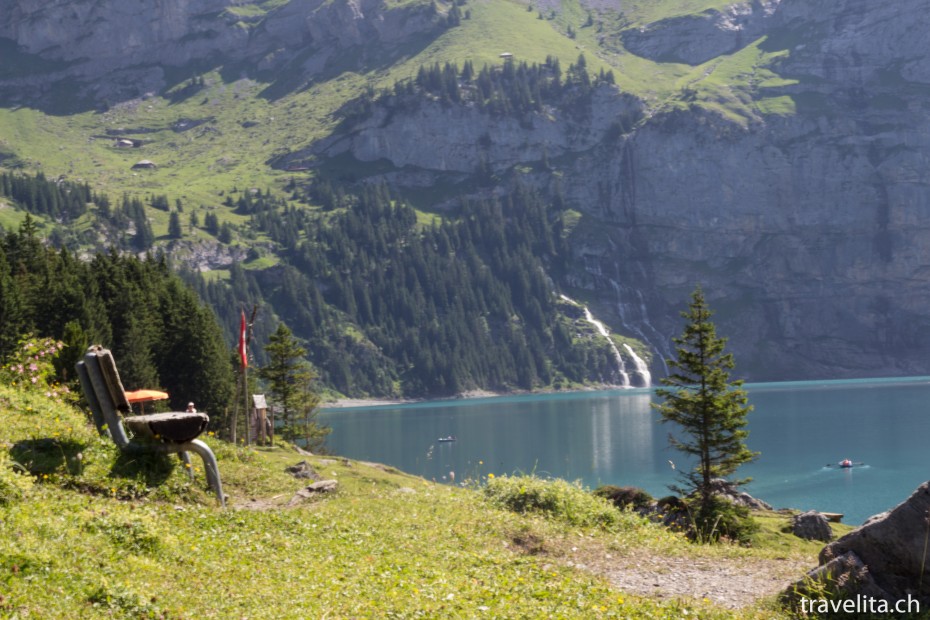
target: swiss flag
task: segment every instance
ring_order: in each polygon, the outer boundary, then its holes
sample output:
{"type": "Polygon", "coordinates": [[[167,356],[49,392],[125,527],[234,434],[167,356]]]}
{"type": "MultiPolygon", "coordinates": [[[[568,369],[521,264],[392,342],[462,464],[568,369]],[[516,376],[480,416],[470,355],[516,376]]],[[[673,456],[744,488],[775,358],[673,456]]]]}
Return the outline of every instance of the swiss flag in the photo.
{"type": "Polygon", "coordinates": [[[247,339],[247,326],[244,311],[242,311],[241,314],[240,329],[238,349],[242,366],[244,368],[248,368],[246,337],[247,339]]]}

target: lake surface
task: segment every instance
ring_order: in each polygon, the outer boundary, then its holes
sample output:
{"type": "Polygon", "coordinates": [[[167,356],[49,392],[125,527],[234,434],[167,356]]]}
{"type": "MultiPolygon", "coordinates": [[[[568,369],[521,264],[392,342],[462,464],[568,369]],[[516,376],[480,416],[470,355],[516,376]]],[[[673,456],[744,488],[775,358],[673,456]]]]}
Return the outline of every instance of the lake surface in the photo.
{"type": "MultiPolygon", "coordinates": [[[[449,482],[449,472],[455,472],[455,482],[471,477],[525,472],[579,481],[591,488],[604,484],[640,486],[658,497],[669,494],[668,485],[678,481],[669,461],[680,468],[689,466],[683,456],[668,447],[668,434],[675,428],[661,424],[649,404],[656,399],[650,390],[636,389],[431,402],[398,406],[324,410],[319,418],[334,429],[327,443],[331,452],[347,457],[384,463],[426,478],[449,482]],[[455,436],[456,442],[440,443],[438,437],[455,436]]],[[[748,447],[762,453],[758,460],[740,468],[737,475],[754,477],[745,490],[775,506],[845,513],[844,522],[854,525],[905,500],[918,485],[930,478],[930,377],[904,379],[748,384],[746,388],[755,410],[750,414],[748,447]],[[865,465],[843,470],[834,465],[845,457],[865,465]]]]}

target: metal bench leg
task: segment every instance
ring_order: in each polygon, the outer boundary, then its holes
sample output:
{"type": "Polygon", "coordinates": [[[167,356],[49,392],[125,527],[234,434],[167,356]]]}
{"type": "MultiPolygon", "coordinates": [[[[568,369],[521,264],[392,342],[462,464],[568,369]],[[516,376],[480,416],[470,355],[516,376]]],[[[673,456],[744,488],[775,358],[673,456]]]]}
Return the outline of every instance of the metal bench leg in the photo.
{"type": "Polygon", "coordinates": [[[198,453],[203,460],[208,483],[210,487],[214,490],[221,505],[225,508],[225,497],[222,490],[222,486],[216,459],[210,448],[202,441],[197,438],[184,445],[190,447],[190,449],[198,453]]]}
{"type": "Polygon", "coordinates": [[[194,479],[194,474],[189,455],[186,451],[182,451],[178,453],[180,459],[183,463],[187,471],[190,480],[193,481],[194,479]]]}

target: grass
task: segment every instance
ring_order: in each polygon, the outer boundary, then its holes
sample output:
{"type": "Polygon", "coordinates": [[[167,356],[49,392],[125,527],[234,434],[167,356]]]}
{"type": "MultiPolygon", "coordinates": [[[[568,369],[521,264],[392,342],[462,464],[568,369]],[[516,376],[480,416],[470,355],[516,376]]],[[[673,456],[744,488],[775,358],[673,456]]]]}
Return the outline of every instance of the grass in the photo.
{"type": "Polygon", "coordinates": [[[118,617],[221,618],[333,617],[338,618],[428,617],[697,618],[756,618],[782,615],[763,606],[732,612],[702,601],[654,600],[618,592],[603,578],[572,564],[579,547],[601,555],[643,552],[710,558],[799,555],[813,562],[817,548],[779,532],[785,517],[772,515],[758,549],[691,546],[680,536],[627,513],[605,513],[605,505],[576,485],[524,477],[484,479],[491,496],[501,486],[530,487],[537,504],[559,508],[519,514],[471,489],[438,485],[383,466],[326,456],[300,456],[288,446],[237,448],[209,436],[233,509],[216,508],[200,470],[191,484],[175,458],[124,460],[109,440],[98,437],[81,410],[5,385],[0,387],[0,407],[4,420],[0,444],[0,616],[21,618],[118,617]],[[288,507],[288,500],[307,483],[287,475],[283,468],[305,458],[321,476],[339,481],[338,492],[288,507]]]}
{"type": "Polygon", "coordinates": [[[711,9],[722,10],[733,4],[724,0],[631,0],[624,4],[624,15],[634,26],[645,25],[659,20],[699,14],[711,9]]]}
{"type": "MultiPolygon", "coordinates": [[[[97,189],[113,194],[158,192],[181,198],[187,206],[217,207],[225,214],[220,193],[234,186],[280,189],[291,177],[306,178],[314,173],[274,171],[267,163],[278,156],[304,148],[333,131],[338,107],[370,87],[390,87],[396,80],[412,77],[422,64],[471,61],[478,67],[500,63],[499,53],[511,52],[518,61],[541,62],[551,55],[560,58],[564,69],[584,52],[591,73],[613,68],[620,88],[643,98],[653,107],[679,105],[683,88],[696,90],[696,102],[740,124],[764,114],[790,114],[801,105],[776,91],[782,80],[767,67],[776,56],[788,53],[785,46],[756,44],[700,67],[650,61],[627,53],[609,32],[666,17],[697,13],[726,4],[715,0],[635,1],[624,4],[622,13],[597,13],[597,25],[584,27],[588,11],[575,0],[563,2],[553,19],[539,19],[524,3],[507,0],[467,3],[470,18],[436,36],[416,36],[400,47],[382,50],[385,64],[343,70],[324,80],[308,82],[273,99],[262,96],[270,84],[237,76],[241,74],[221,66],[202,74],[204,87],[186,99],[173,102],[169,94],[121,103],[104,112],[51,115],[31,108],[0,109],[0,130],[4,147],[28,168],[88,181],[97,189]],[[106,131],[118,129],[145,143],[140,148],[116,149],[106,131]],[[145,157],[159,164],[154,171],[132,171],[132,164],[145,157]],[[202,125],[176,132],[179,119],[206,120],[202,125]],[[577,32],[575,40],[567,36],[569,25],[577,32]],[[770,98],[764,92],[774,88],[770,98]]],[[[284,0],[244,3],[227,10],[255,21],[284,4],[284,0]]],[[[415,196],[418,208],[429,212],[431,203],[468,188],[451,182],[449,187],[415,196]]],[[[333,173],[362,178],[379,163],[333,162],[333,173]]],[[[155,232],[161,234],[167,223],[158,221],[155,232]]],[[[403,4],[389,3],[389,10],[401,10],[403,4]]],[[[238,217],[231,213],[220,218],[236,221],[238,217]]]]}

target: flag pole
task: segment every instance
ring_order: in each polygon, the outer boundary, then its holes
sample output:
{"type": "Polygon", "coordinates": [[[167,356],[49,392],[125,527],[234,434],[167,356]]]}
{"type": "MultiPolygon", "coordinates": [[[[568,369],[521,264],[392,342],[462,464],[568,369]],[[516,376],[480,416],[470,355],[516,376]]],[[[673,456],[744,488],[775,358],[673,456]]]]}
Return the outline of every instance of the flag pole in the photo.
{"type": "MultiPolygon", "coordinates": [[[[250,349],[251,341],[253,333],[253,327],[256,317],[258,309],[258,305],[256,303],[253,307],[251,315],[247,326],[246,347],[247,353],[250,349]]],[[[246,396],[247,406],[249,405],[248,387],[246,387],[247,397],[246,396]]],[[[254,402],[250,403],[254,406],[254,402]]],[[[246,386],[248,385],[246,381],[246,386]]]]}
{"type": "Polygon", "coordinates": [[[257,314],[258,306],[254,304],[250,320],[247,324],[244,311],[241,311],[239,350],[242,371],[243,393],[245,409],[246,428],[245,431],[245,443],[247,446],[251,444],[252,417],[252,413],[249,402],[248,373],[248,348],[250,344],[252,333],[252,328],[257,314]]]}
{"type": "Polygon", "coordinates": [[[246,436],[245,445],[249,446],[251,442],[252,413],[249,405],[249,401],[247,373],[247,365],[243,365],[242,369],[244,401],[245,408],[246,428],[245,432],[246,436]]]}
{"type": "Polygon", "coordinates": [[[248,403],[248,394],[247,371],[248,362],[247,357],[247,342],[246,338],[247,332],[246,320],[244,310],[240,310],[240,320],[238,346],[238,351],[240,360],[241,376],[243,389],[245,428],[245,445],[249,446],[251,442],[251,435],[250,431],[251,419],[248,403]]]}

